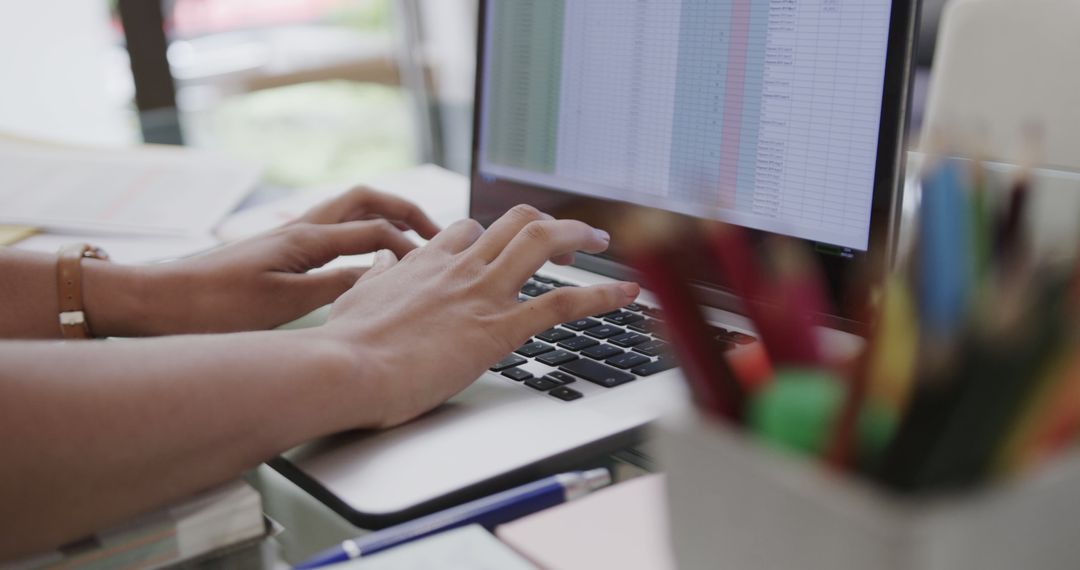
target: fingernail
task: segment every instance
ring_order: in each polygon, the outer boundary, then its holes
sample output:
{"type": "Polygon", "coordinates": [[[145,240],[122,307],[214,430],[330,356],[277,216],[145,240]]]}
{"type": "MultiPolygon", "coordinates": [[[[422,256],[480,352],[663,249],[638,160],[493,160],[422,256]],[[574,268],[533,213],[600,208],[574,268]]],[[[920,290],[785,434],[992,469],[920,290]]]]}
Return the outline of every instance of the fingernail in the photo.
{"type": "Polygon", "coordinates": [[[635,283],[621,283],[620,288],[624,294],[628,297],[632,299],[637,297],[640,293],[640,286],[635,283]]]}
{"type": "Polygon", "coordinates": [[[388,264],[394,262],[394,257],[391,251],[387,249],[381,249],[376,252],[375,259],[375,264],[380,265],[388,264]]]}
{"type": "Polygon", "coordinates": [[[604,230],[598,229],[594,229],[595,234],[603,241],[610,242],[610,234],[604,230]]]}

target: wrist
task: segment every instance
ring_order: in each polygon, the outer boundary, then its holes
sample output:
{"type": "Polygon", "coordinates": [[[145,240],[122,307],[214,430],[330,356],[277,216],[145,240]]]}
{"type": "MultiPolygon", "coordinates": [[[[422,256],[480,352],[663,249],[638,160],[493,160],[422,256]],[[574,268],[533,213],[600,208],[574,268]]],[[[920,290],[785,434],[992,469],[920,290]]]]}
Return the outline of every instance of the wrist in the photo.
{"type": "Polygon", "coordinates": [[[319,407],[323,420],[329,419],[330,433],[356,429],[371,429],[381,427],[386,406],[385,391],[382,383],[386,376],[380,372],[380,361],[369,346],[358,344],[341,335],[328,334],[324,327],[291,331],[280,331],[280,334],[292,335],[297,339],[296,346],[301,348],[307,359],[306,368],[312,372],[300,378],[305,390],[315,390],[326,397],[319,407]]]}
{"type": "Polygon", "coordinates": [[[146,275],[143,267],[129,266],[91,259],[87,259],[82,262],[83,304],[91,332],[96,337],[124,337],[147,336],[154,334],[149,326],[151,321],[146,301],[146,275]]]}

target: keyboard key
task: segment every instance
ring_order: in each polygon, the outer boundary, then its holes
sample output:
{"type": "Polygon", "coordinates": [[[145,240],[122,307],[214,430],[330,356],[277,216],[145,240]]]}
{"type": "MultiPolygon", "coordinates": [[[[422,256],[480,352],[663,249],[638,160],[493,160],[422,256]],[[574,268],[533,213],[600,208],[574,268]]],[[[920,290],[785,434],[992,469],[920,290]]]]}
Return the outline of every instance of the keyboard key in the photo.
{"type": "Polygon", "coordinates": [[[652,340],[638,345],[633,348],[634,351],[651,357],[659,356],[668,352],[668,343],[658,340],[652,340]]]}
{"type": "Polygon", "coordinates": [[[525,381],[525,385],[540,391],[547,391],[562,386],[558,383],[544,378],[532,378],[525,381]]]}
{"type": "Polygon", "coordinates": [[[646,377],[655,374],[672,369],[677,367],[677,363],[674,358],[668,357],[662,357],[657,360],[632,369],[631,372],[640,376],[646,377]]]}
{"type": "Polygon", "coordinates": [[[644,364],[650,362],[650,359],[640,354],[632,353],[626,353],[607,359],[606,363],[621,369],[630,369],[644,364]]]}
{"type": "Polygon", "coordinates": [[[613,346],[604,344],[600,344],[586,350],[582,351],[582,355],[598,360],[603,360],[623,353],[623,351],[613,346]]]}
{"type": "Polygon", "coordinates": [[[546,377],[544,378],[557,382],[562,385],[572,384],[572,383],[576,382],[576,378],[564,372],[558,371],[553,371],[544,376],[546,377]]]}
{"type": "Polygon", "coordinates": [[[521,288],[521,293],[530,297],[537,297],[551,291],[551,288],[543,285],[530,283],[521,288]]]}
{"type": "Polygon", "coordinates": [[[553,346],[540,342],[532,342],[524,345],[515,352],[520,355],[527,357],[535,357],[555,350],[553,346]]]}
{"type": "Polygon", "coordinates": [[[624,310],[635,312],[641,312],[649,308],[645,306],[637,303],[632,303],[624,307],[624,310]]]}
{"type": "Polygon", "coordinates": [[[565,340],[558,343],[558,347],[573,351],[578,351],[598,345],[598,341],[582,336],[576,336],[573,338],[565,340]]]}
{"type": "Polygon", "coordinates": [[[636,332],[650,334],[655,332],[661,326],[661,322],[654,319],[647,319],[649,318],[628,325],[628,328],[636,332]]]}
{"type": "Polygon", "coordinates": [[[603,319],[610,323],[622,326],[625,326],[645,319],[645,317],[641,315],[633,313],[618,311],[618,312],[605,316],[603,319]]]}
{"type": "Polygon", "coordinates": [[[635,380],[635,376],[626,372],[618,370],[589,359],[580,359],[561,366],[561,370],[602,386],[610,388],[635,380]]]}
{"type": "Polygon", "coordinates": [[[642,312],[647,316],[658,319],[662,319],[662,312],[656,308],[646,307],[642,312]]]}
{"type": "Polygon", "coordinates": [[[555,350],[557,351],[547,353],[537,358],[537,361],[543,364],[554,367],[578,359],[578,356],[570,352],[563,350],[555,350]]]}
{"type": "Polygon", "coordinates": [[[536,282],[549,285],[554,283],[555,281],[549,278],[544,277],[537,275],[533,275],[532,278],[536,282]]]}
{"type": "Polygon", "coordinates": [[[559,328],[553,328],[540,334],[536,335],[537,339],[550,343],[555,343],[576,336],[571,332],[567,330],[559,328]]]}
{"type": "Polygon", "coordinates": [[[512,354],[504,358],[490,368],[491,371],[496,372],[500,372],[504,370],[518,366],[527,362],[525,358],[512,354]]]}
{"type": "Polygon", "coordinates": [[[582,398],[583,396],[580,392],[566,387],[558,387],[547,393],[563,401],[573,401],[582,398]]]}
{"type": "Polygon", "coordinates": [[[501,373],[502,375],[515,381],[521,382],[533,378],[533,374],[520,368],[512,368],[501,373]]]}
{"type": "Polygon", "coordinates": [[[623,334],[627,331],[612,325],[603,325],[601,326],[591,328],[585,331],[585,334],[592,337],[600,339],[604,339],[623,334]]]}
{"type": "Polygon", "coordinates": [[[610,338],[609,341],[613,344],[620,347],[629,348],[650,341],[650,338],[642,334],[631,332],[610,338]]]}
{"type": "Polygon", "coordinates": [[[562,324],[563,326],[574,331],[578,331],[578,332],[600,326],[602,323],[594,319],[588,318],[562,324]]]}

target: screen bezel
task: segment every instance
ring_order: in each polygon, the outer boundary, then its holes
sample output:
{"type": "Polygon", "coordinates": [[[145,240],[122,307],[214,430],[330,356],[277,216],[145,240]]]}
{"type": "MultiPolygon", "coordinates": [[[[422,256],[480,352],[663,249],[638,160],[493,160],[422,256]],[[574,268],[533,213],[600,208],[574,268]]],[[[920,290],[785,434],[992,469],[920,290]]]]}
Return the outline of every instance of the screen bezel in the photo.
{"type": "MultiPolygon", "coordinates": [[[[910,90],[914,61],[914,41],[920,2],[916,0],[894,0],[891,11],[872,202],[868,249],[864,252],[850,251],[850,258],[814,251],[820,262],[833,306],[831,314],[823,315],[825,325],[860,333],[863,322],[863,305],[855,284],[880,279],[892,264],[898,228],[906,157],[905,146],[911,96],[910,90]]],[[[480,147],[483,124],[482,111],[485,99],[487,16],[490,0],[480,0],[471,175],[470,216],[487,227],[516,204],[528,203],[559,218],[575,218],[612,232],[611,211],[626,215],[644,207],[618,201],[602,199],[504,179],[486,180],[480,174],[480,147]]],[[[703,271],[692,276],[706,304],[739,312],[740,303],[726,284],[716,278],[712,271],[703,271]]],[[[575,266],[616,278],[632,277],[632,271],[621,261],[617,250],[599,255],[578,254],[575,266]]],[[[763,231],[746,229],[751,242],[758,242],[773,234],[763,231]]],[[[696,218],[679,214],[671,214],[686,223],[696,223],[696,218]]]]}

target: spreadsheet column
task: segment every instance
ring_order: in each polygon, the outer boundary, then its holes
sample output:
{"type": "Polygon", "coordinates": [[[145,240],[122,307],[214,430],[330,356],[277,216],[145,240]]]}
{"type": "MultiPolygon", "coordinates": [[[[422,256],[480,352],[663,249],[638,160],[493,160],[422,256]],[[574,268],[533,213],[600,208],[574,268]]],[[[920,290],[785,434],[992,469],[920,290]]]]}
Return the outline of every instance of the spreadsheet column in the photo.
{"type": "Polygon", "coordinates": [[[766,58],[766,49],[769,28],[770,6],[768,2],[757,1],[750,3],[744,83],[743,88],[742,121],[738,157],[736,208],[743,211],[774,218],[779,208],[779,193],[758,185],[758,152],[763,119],[762,115],[766,58]]]}
{"type": "Polygon", "coordinates": [[[487,159],[495,163],[546,172],[554,172],[557,157],[559,114],[559,96],[562,62],[562,23],[564,19],[564,0],[523,0],[515,3],[501,3],[493,15],[494,34],[492,60],[490,64],[491,82],[489,93],[491,101],[491,119],[487,122],[488,132],[487,159]]]}
{"type": "Polygon", "coordinates": [[[852,228],[865,228],[869,225],[872,197],[870,193],[860,193],[854,189],[871,188],[875,185],[875,170],[865,166],[874,164],[879,135],[882,106],[881,96],[885,72],[885,54],[890,23],[890,2],[879,0],[863,6],[859,26],[859,41],[862,47],[856,64],[859,77],[855,90],[855,102],[850,111],[858,125],[852,136],[852,151],[848,157],[854,167],[846,203],[845,216],[852,228]]]}
{"type": "Polygon", "coordinates": [[[829,120],[835,75],[834,49],[828,45],[827,40],[832,27],[820,1],[807,3],[809,8],[816,12],[816,24],[810,44],[813,46],[805,56],[805,70],[812,75],[812,82],[810,98],[806,103],[805,111],[810,119],[805,180],[804,219],[818,226],[823,220],[827,209],[823,198],[826,190],[826,186],[829,134],[829,120]]]}
{"type": "Polygon", "coordinates": [[[720,152],[720,171],[719,190],[721,198],[719,205],[724,208],[732,209],[736,207],[740,145],[744,119],[743,108],[745,93],[747,54],[750,48],[750,27],[751,0],[732,0],[731,12],[727,23],[729,32],[727,71],[727,80],[724,97],[723,125],[720,152]]]}
{"type": "Polygon", "coordinates": [[[816,214],[820,218],[820,211],[814,211],[817,204],[808,190],[810,136],[811,130],[811,104],[814,84],[813,60],[816,55],[818,11],[806,1],[795,1],[789,8],[795,12],[795,22],[791,40],[793,47],[790,66],[791,88],[788,121],[787,151],[783,177],[785,205],[791,205],[784,209],[784,219],[789,222],[803,223],[816,214]]]}
{"type": "Polygon", "coordinates": [[[720,169],[722,134],[725,127],[724,98],[728,84],[728,52],[729,36],[727,22],[732,10],[732,0],[683,0],[682,5],[682,23],[679,35],[678,68],[672,132],[669,197],[675,201],[693,205],[720,206],[720,169]]]}
{"type": "Polygon", "coordinates": [[[628,199],[632,193],[665,196],[667,191],[678,53],[680,6],[679,0],[640,0],[630,3],[620,0],[577,0],[570,3],[568,10],[565,76],[561,121],[568,124],[560,138],[559,171],[561,175],[625,191],[628,199]]]}
{"type": "Polygon", "coordinates": [[[777,208],[773,216],[782,219],[797,219],[801,214],[802,198],[797,188],[793,188],[789,171],[802,171],[805,167],[805,160],[791,144],[795,132],[793,126],[798,121],[794,108],[796,85],[796,75],[794,71],[798,34],[798,0],[771,0],[765,67],[762,116],[762,125],[758,155],[758,187],[763,194],[771,193],[776,196],[777,208]]]}
{"type": "Polygon", "coordinates": [[[847,87],[847,83],[841,83],[844,74],[841,44],[843,33],[841,0],[822,0],[819,33],[820,44],[818,68],[824,82],[816,88],[815,94],[821,96],[820,100],[816,98],[816,113],[821,122],[816,124],[821,134],[823,157],[823,178],[820,190],[823,207],[823,221],[830,227],[841,227],[844,220],[844,178],[846,166],[837,162],[843,157],[845,147],[850,145],[850,117],[838,103],[847,87]]]}

